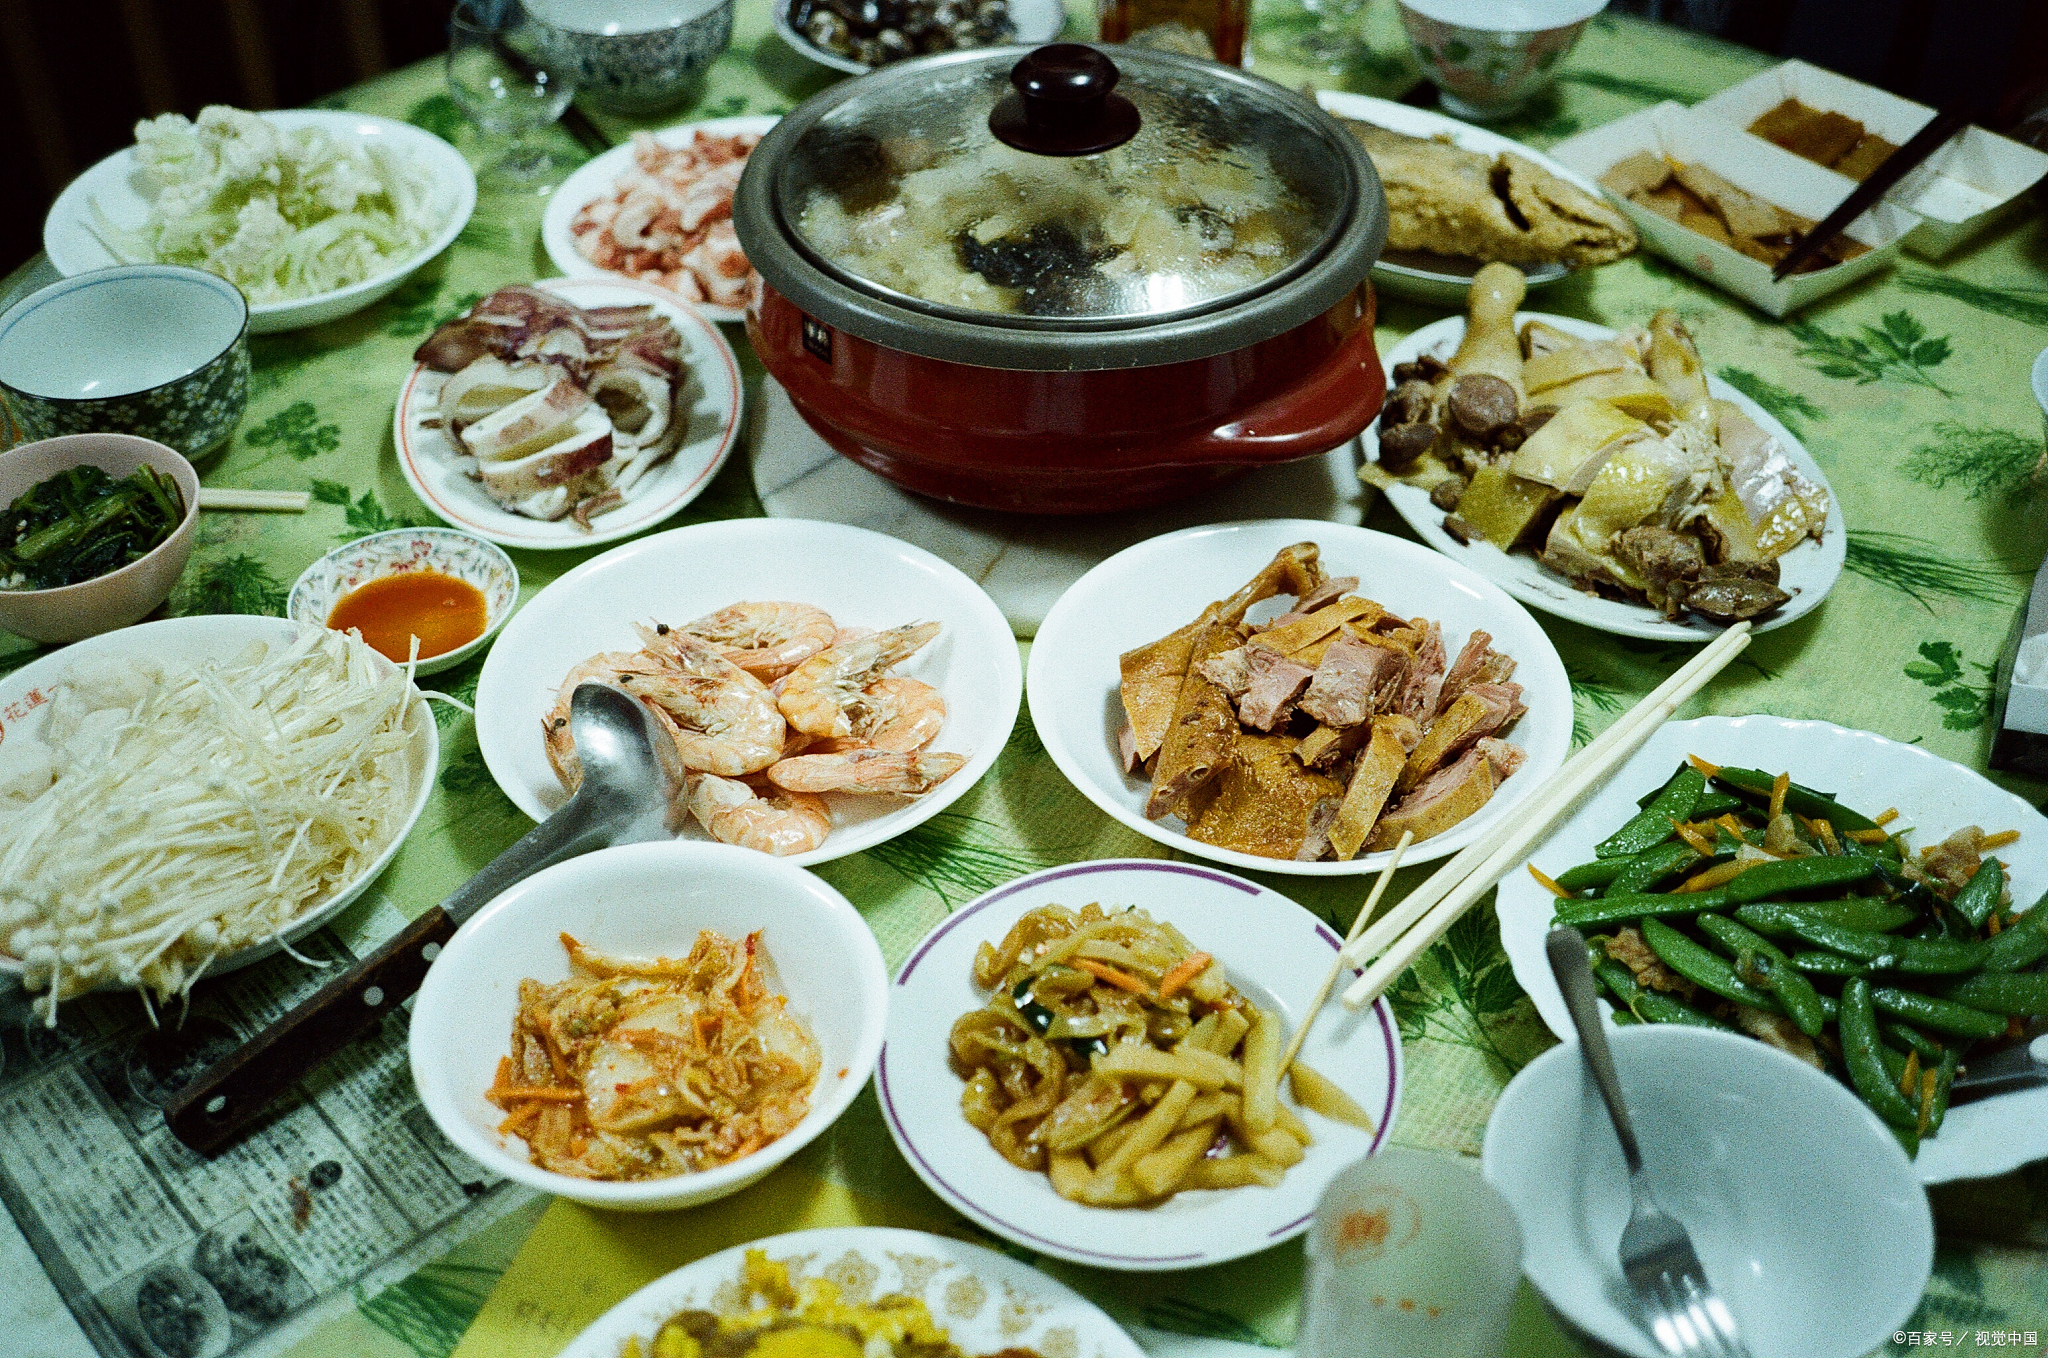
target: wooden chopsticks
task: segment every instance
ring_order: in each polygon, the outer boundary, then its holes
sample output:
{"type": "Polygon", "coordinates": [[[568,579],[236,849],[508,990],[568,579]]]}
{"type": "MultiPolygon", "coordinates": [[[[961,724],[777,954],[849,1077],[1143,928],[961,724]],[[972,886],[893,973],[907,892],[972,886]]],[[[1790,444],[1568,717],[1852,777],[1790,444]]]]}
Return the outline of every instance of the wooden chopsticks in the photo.
{"type": "Polygon", "coordinates": [[[1342,996],[1345,1006],[1356,1010],[1375,1002],[1407,967],[1443,936],[1477,900],[1520,861],[1580,797],[1633,754],[1673,714],[1750,643],[1751,624],[1745,620],[1729,628],[1543,783],[1511,816],[1453,858],[1432,877],[1344,947],[1339,960],[1351,966],[1376,958],[1342,996]]]}
{"type": "Polygon", "coordinates": [[[202,510],[218,510],[298,513],[307,511],[310,501],[310,492],[285,490],[257,490],[236,488],[202,487],[198,495],[198,507],[202,510]]]}
{"type": "Polygon", "coordinates": [[[1773,281],[1781,281],[1832,240],[1886,192],[1971,121],[1967,108],[1952,108],[1938,113],[1903,145],[1893,151],[1817,225],[1800,239],[1773,269],[1773,281]]]}
{"type": "Polygon", "coordinates": [[[1346,955],[1349,945],[1360,936],[1390,883],[1414,837],[1413,829],[1403,832],[1358,914],[1344,943],[1339,949],[1330,969],[1316,995],[1304,1012],[1303,1018],[1281,1056],[1277,1068],[1284,1073],[1291,1067],[1318,1015],[1348,963],[1346,955]]]}

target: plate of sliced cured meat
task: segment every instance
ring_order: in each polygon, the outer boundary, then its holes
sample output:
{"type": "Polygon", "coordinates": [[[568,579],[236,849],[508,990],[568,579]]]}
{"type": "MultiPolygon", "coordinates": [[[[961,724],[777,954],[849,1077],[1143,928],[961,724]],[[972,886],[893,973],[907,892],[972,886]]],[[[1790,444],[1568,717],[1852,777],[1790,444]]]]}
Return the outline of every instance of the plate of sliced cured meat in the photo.
{"type": "Polygon", "coordinates": [[[587,162],[554,191],[542,222],[542,242],[552,263],[569,277],[625,277],[663,288],[718,322],[739,322],[759,291],[759,278],[745,258],[732,225],[732,199],[749,153],[778,119],[771,116],[746,116],[682,124],[652,132],[635,132],[631,141],[587,162]]]}
{"type": "Polygon", "coordinates": [[[508,547],[566,549],[610,542],[659,523],[695,498],[725,462],[739,434],[742,395],[735,355],[714,324],[661,289],[624,278],[578,278],[504,287],[437,329],[420,347],[395,407],[394,439],[401,470],[416,493],[448,524],[508,547]]]}

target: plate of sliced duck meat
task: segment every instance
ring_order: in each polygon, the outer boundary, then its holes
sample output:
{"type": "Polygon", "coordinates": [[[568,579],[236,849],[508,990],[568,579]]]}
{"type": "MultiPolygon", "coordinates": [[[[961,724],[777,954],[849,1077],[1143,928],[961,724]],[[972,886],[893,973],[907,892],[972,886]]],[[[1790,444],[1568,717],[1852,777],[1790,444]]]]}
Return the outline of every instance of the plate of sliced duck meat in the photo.
{"type": "Polygon", "coordinates": [[[1366,529],[1310,520],[1267,520],[1186,529],[1127,548],[1091,570],[1057,601],[1033,641],[1026,680],[1031,716],[1050,757],[1075,786],[1103,811],[1153,839],[1196,856],[1239,867],[1304,875],[1347,875],[1377,870],[1406,835],[1405,862],[1447,856],[1487,832],[1560,766],[1570,744],[1573,716],[1569,682],[1556,650],[1529,612],[1481,575],[1412,542],[1366,529]]]}
{"type": "Polygon", "coordinates": [[[420,346],[395,408],[394,439],[401,468],[413,490],[448,524],[512,548],[565,549],[611,542],[661,522],[699,495],[732,451],[740,430],[742,395],[735,355],[715,326],[663,290],[628,279],[570,278],[502,288],[436,329],[420,346]]]}
{"type": "Polygon", "coordinates": [[[1363,434],[1361,479],[1382,488],[1390,504],[1425,541],[1537,609],[1610,633],[1667,641],[1705,642],[1739,619],[1762,631],[1788,624],[1819,606],[1840,576],[1847,549],[1841,507],[1819,467],[1793,433],[1750,397],[1709,372],[1683,320],[1667,309],[1624,331],[1552,314],[1521,312],[1522,274],[1507,265],[1489,265],[1474,278],[1466,315],[1418,329],[1386,353],[1390,393],[1377,425],[1363,434]]]}

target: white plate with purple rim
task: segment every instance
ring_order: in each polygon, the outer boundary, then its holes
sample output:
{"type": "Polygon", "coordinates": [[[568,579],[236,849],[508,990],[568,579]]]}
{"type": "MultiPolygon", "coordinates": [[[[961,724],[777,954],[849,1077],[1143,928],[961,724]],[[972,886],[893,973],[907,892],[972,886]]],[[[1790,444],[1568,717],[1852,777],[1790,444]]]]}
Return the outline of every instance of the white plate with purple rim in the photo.
{"type": "Polygon", "coordinates": [[[922,1301],[956,1346],[972,1355],[1025,1346],[1031,1351],[1083,1358],[1144,1358],[1143,1352],[1109,1316],[1070,1288],[1027,1264],[976,1244],[924,1232],[884,1227],[833,1227],[772,1236],[700,1258],[644,1286],[592,1323],[562,1353],[561,1358],[617,1358],[629,1338],[639,1340],[645,1353],[662,1325],[684,1309],[742,1310],[742,1272],[747,1252],[761,1250],[770,1262],[785,1264],[798,1288],[814,1277],[835,1283],[850,1304],[870,1304],[883,1297],[903,1296],[922,1301]]]}
{"type": "MultiPolygon", "coordinates": [[[[1306,876],[1355,876],[1378,871],[1391,859],[1391,850],[1364,853],[1347,862],[1266,858],[1194,840],[1175,815],[1152,821],[1143,814],[1150,782],[1124,773],[1118,753],[1120,653],[1154,640],[1196,617],[1207,604],[1232,593],[1289,543],[1316,542],[1327,574],[1359,576],[1359,593],[1398,614],[1437,620],[1447,652],[1454,657],[1475,628],[1489,632],[1494,648],[1514,658],[1527,712],[1502,735],[1525,752],[1526,761],[1479,811],[1443,832],[1411,845],[1402,861],[1411,865],[1447,856],[1484,835],[1560,766],[1569,748],[1574,715],[1569,680],[1554,645],[1527,610],[1483,576],[1413,542],[1365,528],[1315,520],[1273,519],[1191,528],[1149,539],[1101,562],[1061,595],[1036,633],[1028,663],[1027,696],[1036,730],[1055,765],[1099,809],[1143,835],[1189,855],[1248,870],[1306,876]]],[[[1277,600],[1253,608],[1254,619],[1272,616],[1283,606],[1277,600]]]]}
{"type": "MultiPolygon", "coordinates": [[[[1342,941],[1328,925],[1277,891],[1220,870],[1160,860],[1100,860],[1049,869],[1013,881],[955,912],[916,945],[892,985],[887,1033],[874,1084],[895,1144],[929,1188],[975,1223],[1028,1249],[1090,1266],[1125,1271],[1179,1270],[1224,1262],[1272,1247],[1305,1232],[1324,1187],[1344,1168],[1380,1148],[1397,1113],[1402,1066],[1399,1036],[1386,1000],[1355,1013],[1332,1000],[1306,1041],[1301,1059],[1342,1087],[1376,1122],[1371,1134],[1297,1108],[1316,1140],[1279,1186],[1182,1192],[1151,1208],[1088,1207],[1056,1195],[1046,1175],[1012,1166],[960,1113],[962,1081],[949,1064],[948,1034],[956,1019],[986,1003],[971,976],[977,945],[998,942],[1021,915],[1044,904],[1136,906],[1180,929],[1196,947],[1212,953],[1241,993],[1279,1014],[1291,1036],[1342,941]]],[[[1283,1081],[1282,1100],[1295,1107],[1283,1081]]]]}
{"type": "MultiPolygon", "coordinates": [[[[1636,798],[1662,784],[1689,753],[1713,763],[1788,773],[1796,782],[1834,794],[1844,805],[1874,816],[1893,806],[1902,813],[1893,826],[1915,828],[1910,844],[1928,848],[1964,825],[1976,824],[1986,831],[2020,830],[2021,839],[1994,853],[2009,870],[2012,899],[2024,907],[2048,892],[2048,821],[2032,805],[1971,770],[1914,746],[1829,723],[1756,716],[1710,717],[1666,724],[1534,850],[1529,861],[1551,876],[1594,857],[1593,847],[1637,811],[1636,798]]],[[[2048,1155],[2048,1086],[1979,1099],[1952,1107],[1939,1134],[1923,1141],[1914,1165],[1924,1183],[2002,1174],[2048,1155]]],[[[1568,1039],[1573,1029],[1543,950],[1555,901],[1519,864],[1498,884],[1497,909],[1503,944],[1518,979],[1553,1032],[1568,1039]]]]}
{"type": "MultiPolygon", "coordinates": [[[[1530,552],[1504,553],[1484,539],[1462,544],[1443,528],[1444,511],[1432,505],[1427,491],[1401,483],[1384,491],[1388,503],[1426,543],[1442,554],[1473,569],[1525,603],[1544,612],[1611,634],[1703,645],[1726,629],[1692,615],[1670,622],[1651,606],[1602,597],[1579,590],[1565,577],[1542,566],[1530,552]]],[[[1754,400],[1711,372],[1706,378],[1711,397],[1735,404],[1768,435],[1779,441],[1800,474],[1818,483],[1830,496],[1830,512],[1820,542],[1804,541],[1780,557],[1781,586],[1794,596],[1788,603],[1753,624],[1758,633],[1785,626],[1817,608],[1837,582],[1846,558],[1846,532],[1841,504],[1820,467],[1792,432],[1754,400]]],[[[1426,353],[1447,361],[1463,338],[1465,319],[1456,315],[1421,328],[1386,350],[1382,358],[1391,386],[1393,369],[1426,353]]],[[[1609,339],[1620,333],[1613,328],[1556,314],[1522,311],[1515,316],[1516,327],[1535,319],[1586,339],[1609,339]]],[[[1362,455],[1367,462],[1377,459],[1377,425],[1361,433],[1362,455]]]]}
{"type": "Polygon", "coordinates": [[[716,326],[670,292],[634,280],[608,275],[597,278],[548,279],[534,285],[581,307],[651,304],[672,322],[681,337],[686,381],[674,416],[688,423],[679,448],[637,482],[624,504],[595,516],[588,530],[566,517],[551,521],[522,516],[494,501],[468,469],[469,463],[441,427],[437,398],[448,375],[415,363],[400,390],[393,417],[393,437],[400,469],[414,492],[445,523],[505,547],[545,550],[584,548],[616,541],[662,522],[699,496],[728,458],[738,439],[742,421],[742,385],[734,352],[716,326]]]}

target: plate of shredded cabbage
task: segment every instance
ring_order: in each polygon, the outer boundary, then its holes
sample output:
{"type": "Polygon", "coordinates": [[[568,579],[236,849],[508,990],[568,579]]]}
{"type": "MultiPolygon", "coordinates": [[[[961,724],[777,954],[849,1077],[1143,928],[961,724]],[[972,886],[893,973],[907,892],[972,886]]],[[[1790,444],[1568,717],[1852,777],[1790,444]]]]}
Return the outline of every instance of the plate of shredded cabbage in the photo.
{"type": "Polygon", "coordinates": [[[64,190],[45,219],[44,246],[53,264],[66,276],[123,263],[167,263],[205,269],[234,282],[250,301],[250,330],[263,334],[326,322],[376,302],[449,244],[466,225],[476,202],[475,174],[454,147],[425,131],[391,119],[341,111],[293,110],[257,114],[217,104],[203,109],[197,121],[170,113],[137,123],[137,144],[96,164],[64,190]]]}

